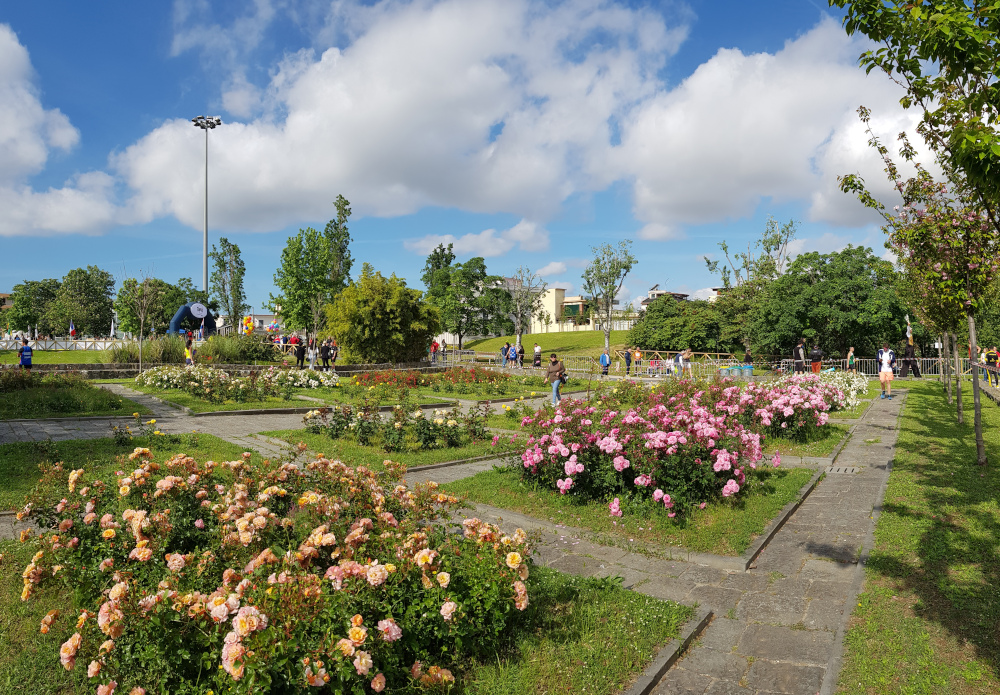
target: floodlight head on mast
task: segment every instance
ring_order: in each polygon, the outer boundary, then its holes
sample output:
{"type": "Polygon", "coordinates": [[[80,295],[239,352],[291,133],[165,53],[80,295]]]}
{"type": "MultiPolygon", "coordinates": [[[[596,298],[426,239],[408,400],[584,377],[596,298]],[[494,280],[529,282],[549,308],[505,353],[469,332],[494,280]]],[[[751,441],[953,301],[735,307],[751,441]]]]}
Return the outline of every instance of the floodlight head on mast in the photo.
{"type": "Polygon", "coordinates": [[[213,129],[221,124],[222,122],[220,117],[207,117],[200,115],[197,117],[192,119],[192,122],[198,127],[206,130],[213,129]]]}

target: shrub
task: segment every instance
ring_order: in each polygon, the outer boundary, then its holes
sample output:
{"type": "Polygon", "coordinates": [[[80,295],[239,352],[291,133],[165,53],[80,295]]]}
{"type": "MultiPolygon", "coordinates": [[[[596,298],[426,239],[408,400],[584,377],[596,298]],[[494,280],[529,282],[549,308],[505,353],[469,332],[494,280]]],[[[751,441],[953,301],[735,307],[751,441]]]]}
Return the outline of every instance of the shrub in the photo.
{"type": "Polygon", "coordinates": [[[335,373],[309,370],[283,370],[273,366],[266,369],[252,370],[247,377],[235,376],[223,370],[198,365],[190,367],[163,366],[145,371],[134,379],[137,384],[160,390],[179,389],[208,402],[221,403],[230,400],[241,402],[263,400],[269,397],[281,396],[287,400],[291,398],[293,388],[335,387],[339,380],[335,373]]]}
{"type": "MultiPolygon", "coordinates": [[[[142,351],[143,363],[183,364],[185,359],[185,350],[186,340],[178,336],[168,336],[152,340],[144,340],[142,344],[142,351]]],[[[139,341],[126,341],[115,344],[111,349],[103,351],[102,359],[105,363],[126,364],[139,364],[139,341]]]]}
{"type": "Polygon", "coordinates": [[[610,513],[620,517],[622,502],[663,504],[671,517],[711,498],[736,496],[762,457],[760,436],[747,430],[735,415],[713,412],[710,397],[701,392],[685,398],[653,394],[648,408],[630,408],[623,411],[589,406],[579,401],[564,400],[555,410],[543,410],[521,422],[533,434],[521,458],[524,476],[561,490],[595,500],[610,501],[610,513]]]}
{"type": "Polygon", "coordinates": [[[216,364],[250,364],[256,362],[271,362],[281,359],[281,354],[277,346],[272,343],[266,336],[252,335],[228,336],[212,335],[199,348],[199,358],[209,360],[216,364]]]}
{"type": "Polygon", "coordinates": [[[355,410],[347,406],[332,408],[320,408],[306,413],[302,420],[307,431],[319,434],[325,434],[333,439],[351,435],[361,446],[380,446],[387,452],[459,447],[469,440],[473,441],[485,439],[488,406],[472,409],[464,416],[460,414],[457,407],[450,410],[437,409],[428,417],[421,409],[412,410],[398,404],[393,410],[392,418],[383,422],[377,409],[371,406],[364,406],[355,410]]]}
{"type": "Polygon", "coordinates": [[[320,458],[300,468],[293,463],[249,466],[249,453],[241,461],[199,463],[180,453],[159,466],[143,448],[128,456],[137,468],[110,481],[89,477],[85,471],[50,467],[46,482],[18,518],[31,517],[47,530],[31,541],[38,550],[24,571],[23,600],[31,600],[45,584],[65,584],[75,591],[77,606],[51,610],[41,629],[59,634],[61,664],[69,670],[85,665],[90,682],[151,692],[304,693],[325,684],[334,692],[362,693],[407,687],[445,689],[455,680],[448,668],[495,653],[528,604],[528,542],[523,530],[506,537],[495,526],[470,518],[458,529],[437,522],[458,502],[429,483],[410,489],[400,480],[405,468],[390,465],[384,475],[320,458]]]}

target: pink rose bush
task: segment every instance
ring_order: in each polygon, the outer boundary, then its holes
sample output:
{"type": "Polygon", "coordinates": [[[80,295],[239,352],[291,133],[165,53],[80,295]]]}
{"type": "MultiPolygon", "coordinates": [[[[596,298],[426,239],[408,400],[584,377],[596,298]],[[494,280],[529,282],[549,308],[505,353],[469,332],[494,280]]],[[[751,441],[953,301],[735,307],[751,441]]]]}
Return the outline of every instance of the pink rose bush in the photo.
{"type": "Polygon", "coordinates": [[[610,500],[609,514],[620,517],[630,502],[661,505],[672,515],[706,499],[736,494],[762,458],[761,437],[744,426],[737,415],[716,409],[715,394],[699,391],[687,396],[647,393],[642,406],[619,408],[608,401],[597,407],[578,401],[565,401],[553,411],[540,411],[526,428],[531,434],[520,457],[524,475],[557,489],[563,494],[576,494],[597,500],[610,500]]]}
{"type": "Polygon", "coordinates": [[[661,505],[669,517],[685,513],[711,499],[734,499],[747,489],[747,483],[762,459],[766,438],[808,439],[827,423],[830,411],[849,407],[851,396],[840,387],[849,383],[851,395],[868,385],[812,375],[800,375],[759,382],[672,380],[651,389],[637,382],[621,381],[601,389],[596,407],[577,401],[564,401],[554,410],[541,410],[521,423],[531,435],[519,458],[523,474],[565,494],[574,494],[607,503],[610,516],[621,517],[631,504],[661,505]]]}
{"type": "Polygon", "coordinates": [[[47,614],[41,629],[51,637],[62,667],[70,671],[82,664],[88,678],[102,692],[312,692],[390,692],[394,689],[442,689],[455,682],[450,668],[491,653],[529,605],[528,539],[520,529],[510,535],[479,519],[468,519],[459,527],[438,523],[459,502],[430,483],[409,487],[402,480],[404,468],[388,462],[384,473],[321,458],[310,462],[251,465],[249,455],[238,461],[200,463],[180,453],[160,465],[144,448],[129,456],[134,469],[107,481],[76,470],[71,484],[78,489],[63,500],[70,476],[59,464],[49,469],[22,515],[48,530],[23,537],[38,549],[23,573],[23,600],[45,600],[45,586],[60,582],[76,590],[80,605],[47,614]],[[130,479],[128,495],[120,491],[125,477],[130,479]]]}

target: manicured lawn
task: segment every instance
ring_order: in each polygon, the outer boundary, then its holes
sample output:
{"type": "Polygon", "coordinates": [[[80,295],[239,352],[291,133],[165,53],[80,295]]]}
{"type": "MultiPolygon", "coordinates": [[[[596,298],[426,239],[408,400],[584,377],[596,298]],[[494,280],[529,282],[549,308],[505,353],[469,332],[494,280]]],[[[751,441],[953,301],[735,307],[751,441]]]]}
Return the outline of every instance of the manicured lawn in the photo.
{"type": "Polygon", "coordinates": [[[587,501],[573,495],[565,495],[521,479],[518,469],[505,467],[491,470],[445,485],[449,493],[466,497],[472,501],[515,511],[537,518],[588,530],[596,534],[600,542],[649,548],[679,546],[692,550],[725,555],[739,555],[811,477],[813,472],[806,469],[765,469],[756,474],[749,493],[734,504],[724,501],[710,503],[704,510],[696,510],[685,524],[669,518],[661,506],[622,507],[626,514],[620,519],[610,517],[607,504],[587,501]]]}
{"type": "Polygon", "coordinates": [[[983,426],[990,466],[978,468],[973,434],[971,389],[965,389],[966,425],[956,425],[954,406],[947,405],[939,382],[910,382],[892,471],[875,533],[875,547],[866,568],[866,582],[845,638],[845,663],[840,677],[839,692],[875,694],[908,693],[1000,693],[1000,593],[996,590],[1000,582],[1000,470],[1000,409],[983,397],[983,426]]]}
{"type": "Polygon", "coordinates": [[[765,453],[772,454],[776,450],[783,456],[829,457],[834,449],[851,428],[847,425],[830,422],[819,430],[819,436],[807,442],[799,442],[777,437],[770,437],[765,440],[763,448],[765,453]]]}
{"type": "Polygon", "coordinates": [[[462,682],[468,695],[493,695],[567,693],[591,693],[605,695],[617,693],[649,663],[658,649],[677,635],[681,626],[693,615],[693,609],[626,590],[615,579],[581,578],[544,568],[532,568],[531,602],[524,629],[517,631],[509,652],[498,654],[495,663],[473,665],[462,682]]]}
{"type": "MultiPolygon", "coordinates": [[[[673,639],[693,613],[693,609],[623,589],[614,579],[580,578],[544,568],[533,568],[529,583],[531,601],[520,625],[512,632],[509,645],[487,663],[470,663],[465,671],[456,674],[468,695],[546,694],[559,692],[610,695],[617,693],[649,663],[659,647],[673,639]]],[[[33,547],[12,541],[0,541],[0,632],[4,637],[4,649],[0,651],[0,692],[51,695],[93,691],[93,683],[87,684],[85,663],[68,673],[59,664],[59,645],[67,636],[73,614],[73,592],[50,584],[29,602],[20,601],[21,571],[30,560],[33,547]],[[63,613],[47,636],[39,633],[39,623],[51,605],[63,605],[63,613]]]]}
{"type": "MultiPolygon", "coordinates": [[[[34,349],[31,361],[35,364],[86,364],[103,363],[105,353],[101,350],[61,350],[57,351],[34,349]]],[[[16,364],[20,361],[17,352],[12,350],[0,350],[0,364],[16,364]]]]}
{"type": "MultiPolygon", "coordinates": [[[[555,352],[561,356],[565,354],[599,356],[604,347],[604,331],[583,330],[571,332],[529,334],[521,337],[526,351],[525,357],[526,362],[532,360],[533,346],[536,341],[542,348],[543,357],[555,352]]],[[[474,350],[478,352],[499,352],[506,342],[515,343],[516,336],[501,337],[467,342],[463,344],[463,349],[474,350]]],[[[628,331],[611,331],[611,350],[623,349],[628,331]]]]}
{"type": "Polygon", "coordinates": [[[0,394],[0,420],[34,418],[129,415],[134,412],[147,415],[149,410],[135,402],[89,384],[81,379],[61,379],[43,382],[36,379],[36,385],[24,390],[15,390],[0,394]]]}
{"type": "Polygon", "coordinates": [[[386,452],[379,447],[369,446],[362,446],[349,439],[334,440],[324,435],[310,433],[303,430],[278,430],[259,433],[262,435],[278,438],[293,444],[304,442],[310,451],[323,454],[330,459],[337,459],[353,465],[364,465],[373,469],[380,469],[384,460],[403,463],[409,467],[447,462],[487,455],[495,452],[490,441],[476,442],[459,447],[405,452],[386,452]]]}
{"type": "Polygon", "coordinates": [[[863,400],[855,407],[831,413],[830,416],[833,419],[855,419],[860,418],[866,413],[872,402],[871,400],[863,400]]]}
{"type": "MultiPolygon", "coordinates": [[[[137,446],[147,446],[158,460],[165,460],[175,453],[184,452],[200,460],[234,460],[239,458],[245,449],[211,435],[203,434],[136,437],[131,444],[119,446],[110,438],[53,442],[20,442],[0,445],[0,511],[23,507],[25,496],[32,490],[40,476],[38,464],[60,462],[68,469],[84,468],[90,474],[118,470],[124,465],[130,470],[136,466],[121,460],[137,446]]],[[[254,460],[261,459],[255,452],[254,460]]]]}

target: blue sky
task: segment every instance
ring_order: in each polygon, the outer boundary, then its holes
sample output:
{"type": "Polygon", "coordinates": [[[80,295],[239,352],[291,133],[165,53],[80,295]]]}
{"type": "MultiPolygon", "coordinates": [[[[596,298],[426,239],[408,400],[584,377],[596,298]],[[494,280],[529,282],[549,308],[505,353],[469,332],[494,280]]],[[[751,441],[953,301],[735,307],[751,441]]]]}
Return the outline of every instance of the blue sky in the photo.
{"type": "Polygon", "coordinates": [[[901,111],[896,90],[878,75],[866,76],[855,66],[862,44],[845,36],[838,19],[823,3],[808,0],[653,2],[490,0],[426,1],[287,0],[78,3],[4,3],[0,11],[0,216],[0,292],[27,278],[61,277],[71,268],[93,263],[119,275],[149,272],[170,281],[187,275],[200,284],[204,140],[187,120],[198,114],[220,114],[225,124],[210,135],[210,241],[224,235],[241,246],[248,271],[248,299],[258,311],[267,298],[284,241],[301,226],[323,227],[338,193],[351,200],[355,272],[365,260],[418,286],[426,252],[440,241],[454,241],[461,259],[485,254],[490,271],[507,274],[521,264],[543,272],[549,283],[576,291],[592,245],[630,238],[639,259],[621,298],[635,300],[654,284],[691,293],[717,284],[701,260],[724,239],[736,247],[756,237],[768,217],[800,220],[798,250],[830,251],[861,242],[883,254],[881,233],[870,214],[836,189],[836,175],[857,171],[887,194],[854,112],[860,103],[874,109],[876,130],[887,136],[913,125],[914,116],[901,111]]]}

